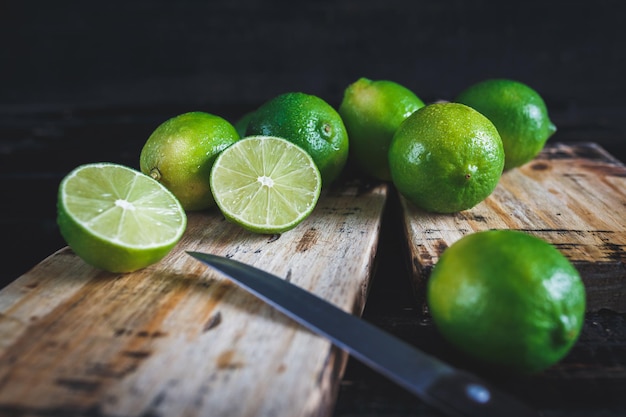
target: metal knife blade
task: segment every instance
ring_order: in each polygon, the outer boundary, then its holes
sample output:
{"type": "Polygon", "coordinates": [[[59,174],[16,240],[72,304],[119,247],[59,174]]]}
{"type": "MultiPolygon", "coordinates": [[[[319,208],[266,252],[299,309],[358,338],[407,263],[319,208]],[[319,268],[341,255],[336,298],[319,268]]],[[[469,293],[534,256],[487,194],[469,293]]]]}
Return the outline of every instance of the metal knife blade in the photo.
{"type": "Polygon", "coordinates": [[[456,369],[440,360],[417,349],[411,345],[358,317],[348,313],[310,292],[281,278],[254,267],[232,259],[210,254],[188,251],[191,256],[222,273],[240,286],[312,331],[327,338],[334,344],[365,364],[416,395],[427,404],[452,417],[522,417],[539,416],[537,412],[515,398],[495,389],[473,374],[456,369]]]}

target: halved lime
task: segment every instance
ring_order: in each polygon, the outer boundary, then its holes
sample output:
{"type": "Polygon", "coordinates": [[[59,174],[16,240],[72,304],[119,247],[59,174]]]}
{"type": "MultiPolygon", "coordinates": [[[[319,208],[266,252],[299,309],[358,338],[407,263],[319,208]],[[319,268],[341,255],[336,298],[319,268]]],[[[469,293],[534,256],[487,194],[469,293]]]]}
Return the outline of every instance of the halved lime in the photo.
{"type": "Polygon", "coordinates": [[[283,232],[292,229],[307,217],[313,210],[318,200],[321,189],[321,175],[315,163],[309,154],[298,146],[284,139],[270,136],[250,136],[235,143],[221,153],[214,163],[211,173],[210,181],[212,193],[219,208],[227,219],[253,232],[270,234],[283,232]]]}
{"type": "Polygon", "coordinates": [[[140,172],[124,166],[110,163],[93,163],[80,166],[69,173],[62,181],[59,188],[57,206],[57,221],[62,236],[75,253],[89,264],[111,272],[130,272],[155,263],[167,255],[179,240],[186,228],[187,219],[184,210],[176,197],[159,182],[140,172]]]}

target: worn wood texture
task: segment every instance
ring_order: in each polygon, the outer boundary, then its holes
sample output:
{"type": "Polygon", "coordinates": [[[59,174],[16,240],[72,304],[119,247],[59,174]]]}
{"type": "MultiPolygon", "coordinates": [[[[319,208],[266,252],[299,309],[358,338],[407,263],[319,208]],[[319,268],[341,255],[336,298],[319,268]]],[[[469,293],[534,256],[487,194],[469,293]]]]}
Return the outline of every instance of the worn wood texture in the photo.
{"type": "Polygon", "coordinates": [[[292,231],[273,236],[251,234],[226,221],[216,212],[190,214],[187,232],[175,249],[162,261],[143,270],[127,274],[109,274],[86,265],[68,247],[59,250],[0,292],[0,416],[278,416],[314,416],[330,414],[347,357],[327,341],[298,325],[185,254],[186,250],[206,251],[238,259],[279,275],[325,298],[346,311],[362,314],[378,240],[380,223],[388,189],[386,185],[365,186],[352,181],[325,192],[311,216],[292,231]]]}
{"type": "Polygon", "coordinates": [[[587,291],[587,309],[592,312],[604,308],[626,313],[626,167],[596,144],[586,143],[568,145],[557,143],[549,146],[534,160],[523,166],[504,173],[499,184],[492,195],[472,209],[449,215],[426,213],[401,197],[405,230],[410,254],[414,289],[421,302],[425,303],[424,291],[430,271],[446,248],[463,236],[477,231],[491,229],[512,229],[521,230],[542,238],[553,244],[569,258],[580,272],[587,291]]]}

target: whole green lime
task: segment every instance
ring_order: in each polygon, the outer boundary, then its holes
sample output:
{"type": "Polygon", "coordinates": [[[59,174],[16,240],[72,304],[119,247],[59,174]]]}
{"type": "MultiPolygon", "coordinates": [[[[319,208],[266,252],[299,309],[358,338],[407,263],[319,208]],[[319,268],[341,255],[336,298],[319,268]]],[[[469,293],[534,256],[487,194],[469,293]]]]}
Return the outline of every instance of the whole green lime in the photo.
{"type": "Polygon", "coordinates": [[[424,105],[423,101],[409,89],[393,81],[387,80],[372,80],[365,78],[360,78],[345,89],[343,99],[338,111],[342,117],[347,130],[350,143],[350,156],[362,172],[371,177],[387,181],[391,180],[391,175],[389,170],[388,153],[390,142],[399,125],[411,114],[424,105]]]}
{"type": "Polygon", "coordinates": [[[538,92],[527,85],[518,81],[503,79],[490,79],[472,85],[457,96],[455,101],[472,107],[490,119],[497,128],[502,139],[505,153],[505,170],[520,166],[536,157],[543,148],[548,139],[556,132],[556,127],[550,120],[545,102],[538,92]]]}
{"type": "Polygon", "coordinates": [[[275,136],[283,138],[301,147],[311,155],[321,174],[324,185],[329,185],[340,175],[347,161],[349,150],[348,134],[340,115],[332,106],[322,99],[316,96],[299,92],[289,92],[280,95],[261,105],[249,119],[246,131],[246,136],[275,136]]]}
{"type": "Polygon", "coordinates": [[[389,165],[393,183],[399,192],[415,205],[427,211],[442,213],[452,213],[471,208],[489,196],[497,186],[503,170],[504,160],[504,153],[501,140],[495,126],[483,115],[469,107],[458,103],[434,103],[421,108],[408,117],[399,127],[393,137],[389,151],[389,165]]]}
{"type": "Polygon", "coordinates": [[[543,370],[561,360],[571,349],[577,340],[583,326],[586,301],[584,285],[577,270],[554,246],[539,238],[523,232],[510,230],[489,230],[464,236],[445,250],[433,269],[428,282],[427,297],[429,310],[436,326],[444,338],[460,350],[484,363],[501,370],[524,373],[534,373],[543,370]]]}
{"type": "Polygon", "coordinates": [[[218,154],[239,139],[239,135],[233,125],[221,117],[203,112],[189,112],[174,117],[159,125],[147,140],[141,151],[140,158],[140,170],[165,185],[179,200],[185,210],[200,210],[215,207],[215,202],[211,193],[209,177],[213,163],[218,154]]]}

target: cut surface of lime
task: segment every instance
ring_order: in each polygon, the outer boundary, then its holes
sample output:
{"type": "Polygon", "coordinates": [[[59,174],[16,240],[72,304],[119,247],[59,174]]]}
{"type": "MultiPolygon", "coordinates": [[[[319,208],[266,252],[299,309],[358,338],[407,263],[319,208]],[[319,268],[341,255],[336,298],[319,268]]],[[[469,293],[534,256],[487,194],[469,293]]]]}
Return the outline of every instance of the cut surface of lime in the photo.
{"type": "Polygon", "coordinates": [[[158,261],[169,253],[182,236],[186,227],[187,219],[183,208],[175,196],[164,186],[157,181],[142,173],[125,166],[111,163],[93,163],[80,166],[72,171],[62,180],[59,188],[57,204],[57,221],[62,236],[75,253],[88,263],[99,268],[113,272],[128,272],[143,268],[158,261]]]}
{"type": "Polygon", "coordinates": [[[211,172],[210,182],[214,198],[223,215],[229,220],[253,232],[270,234],[283,232],[293,228],[311,214],[320,196],[322,182],[320,172],[310,155],[300,147],[284,139],[270,136],[251,136],[240,140],[222,152],[216,160],[211,172]]]}

